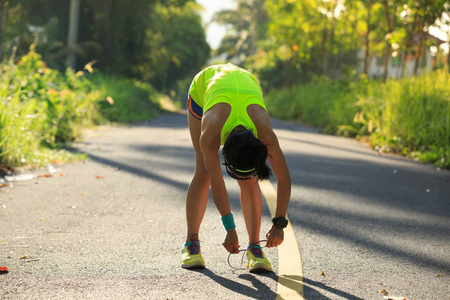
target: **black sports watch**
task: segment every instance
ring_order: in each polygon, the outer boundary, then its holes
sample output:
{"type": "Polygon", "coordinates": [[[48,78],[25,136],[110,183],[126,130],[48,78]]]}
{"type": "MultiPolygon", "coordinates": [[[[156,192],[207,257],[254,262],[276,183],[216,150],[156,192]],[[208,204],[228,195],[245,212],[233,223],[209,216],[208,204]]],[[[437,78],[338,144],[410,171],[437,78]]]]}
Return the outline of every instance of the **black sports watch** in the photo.
{"type": "Polygon", "coordinates": [[[280,229],[282,229],[286,228],[288,224],[288,220],[284,217],[273,217],[272,222],[274,225],[280,229]]]}

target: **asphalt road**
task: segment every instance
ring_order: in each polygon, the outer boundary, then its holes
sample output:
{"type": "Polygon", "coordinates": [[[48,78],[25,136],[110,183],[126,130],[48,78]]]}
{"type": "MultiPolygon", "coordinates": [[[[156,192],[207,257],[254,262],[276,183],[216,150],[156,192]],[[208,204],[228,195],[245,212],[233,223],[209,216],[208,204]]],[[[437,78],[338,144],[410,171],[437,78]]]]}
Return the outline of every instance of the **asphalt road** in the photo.
{"type": "MultiPolygon", "coordinates": [[[[227,262],[227,253],[221,244],[225,235],[218,213],[211,199],[201,229],[202,250],[208,268],[202,271],[188,271],[180,268],[180,255],[185,236],[185,193],[194,169],[193,154],[185,115],[169,114],[150,122],[134,126],[108,127],[88,132],[85,142],[76,145],[77,149],[88,153],[92,159],[86,162],[57,166],[53,177],[40,177],[0,189],[0,266],[8,266],[9,273],[0,275],[0,299],[277,299],[277,273],[258,275],[231,269],[227,262]]],[[[389,295],[419,300],[450,300],[450,172],[392,155],[380,155],[354,140],[325,135],[303,126],[275,120],[274,125],[289,165],[293,182],[292,197],[288,212],[301,253],[305,299],[383,299],[385,290],[389,295]]],[[[239,191],[236,183],[227,178],[232,209],[235,215],[241,245],[246,245],[247,238],[239,202],[239,191]]],[[[269,227],[271,218],[268,208],[264,205],[261,238],[269,227]]],[[[278,264],[277,249],[265,251],[276,272],[278,264]]],[[[231,262],[238,267],[241,258],[235,256],[231,262]]],[[[37,170],[36,175],[48,174],[47,170],[37,170]]]]}

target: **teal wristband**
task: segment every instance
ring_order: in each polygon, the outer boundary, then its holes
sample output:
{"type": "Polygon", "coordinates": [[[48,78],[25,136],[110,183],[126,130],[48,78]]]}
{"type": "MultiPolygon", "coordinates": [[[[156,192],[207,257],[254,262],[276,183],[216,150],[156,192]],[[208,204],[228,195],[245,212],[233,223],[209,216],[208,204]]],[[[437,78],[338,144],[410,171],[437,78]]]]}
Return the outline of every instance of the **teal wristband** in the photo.
{"type": "Polygon", "coordinates": [[[224,226],[226,231],[229,231],[235,228],[236,226],[234,220],[233,214],[231,213],[225,216],[222,216],[221,218],[223,225],[224,226]]]}

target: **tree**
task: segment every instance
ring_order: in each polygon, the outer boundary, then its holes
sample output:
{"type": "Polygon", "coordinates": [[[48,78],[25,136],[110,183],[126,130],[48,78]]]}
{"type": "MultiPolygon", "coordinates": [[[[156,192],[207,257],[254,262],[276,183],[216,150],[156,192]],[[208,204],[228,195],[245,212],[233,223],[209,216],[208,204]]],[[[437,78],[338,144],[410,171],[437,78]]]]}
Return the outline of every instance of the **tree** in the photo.
{"type": "Polygon", "coordinates": [[[448,51],[447,56],[447,69],[450,74],[450,3],[445,3],[444,6],[444,11],[440,18],[439,17],[439,22],[447,28],[447,47],[448,51]]]}
{"type": "Polygon", "coordinates": [[[221,42],[219,49],[217,50],[217,54],[227,53],[227,60],[236,60],[238,64],[244,62],[246,58],[255,54],[257,47],[256,43],[261,40],[265,39],[266,35],[266,29],[267,13],[265,9],[264,0],[238,0],[236,10],[223,10],[215,14],[213,20],[222,25],[226,25],[228,29],[226,34],[221,42]]]}
{"type": "Polygon", "coordinates": [[[64,70],[68,54],[77,58],[75,68],[80,69],[93,60],[96,60],[96,68],[111,75],[147,80],[160,87],[166,87],[184,76],[190,76],[193,71],[194,75],[208,59],[210,49],[206,42],[205,34],[199,16],[193,9],[194,0],[136,0],[132,1],[118,0],[99,1],[93,0],[71,0],[75,4],[80,1],[79,26],[72,26],[69,31],[69,1],[51,0],[8,0],[4,40],[18,48],[17,56],[27,52],[31,43],[35,43],[37,52],[41,54],[48,65],[64,70]],[[78,36],[75,32],[66,44],[67,34],[78,27],[78,36]],[[78,42],[73,42],[73,37],[78,37],[78,42]]]}
{"type": "Polygon", "coordinates": [[[3,26],[4,12],[5,4],[6,0],[0,0],[0,64],[3,60],[3,26]]]}
{"type": "Polygon", "coordinates": [[[76,57],[75,53],[72,49],[76,46],[78,38],[78,28],[79,14],[79,10],[80,0],[70,0],[70,4],[69,25],[67,46],[69,50],[66,60],[66,65],[74,70],[76,62],[76,57]]]}
{"type": "Polygon", "coordinates": [[[146,54],[150,51],[146,44],[146,31],[153,21],[151,12],[155,9],[156,1],[142,0],[134,0],[131,6],[129,1],[115,0],[106,1],[88,0],[84,0],[84,10],[80,17],[80,41],[88,41],[93,43],[97,43],[99,47],[86,49],[84,53],[79,52],[80,61],[77,64],[82,67],[94,58],[97,62],[96,66],[107,73],[120,75],[128,77],[139,77],[140,75],[136,67],[146,62],[146,54]]]}
{"type": "Polygon", "coordinates": [[[417,75],[420,57],[422,56],[423,50],[426,46],[430,46],[430,39],[425,40],[428,30],[429,26],[434,24],[436,20],[440,18],[445,11],[445,5],[448,4],[446,0],[418,0],[411,3],[415,16],[415,21],[417,24],[417,35],[418,43],[415,63],[414,68],[414,74],[417,75]]]}
{"type": "Polygon", "coordinates": [[[330,12],[327,16],[329,20],[327,23],[329,23],[329,32],[328,51],[328,55],[326,63],[326,73],[327,75],[332,77],[332,73],[335,43],[335,33],[337,20],[336,11],[337,4],[338,4],[336,0],[330,0],[329,2],[330,8],[330,12]]]}
{"type": "Polygon", "coordinates": [[[395,28],[395,24],[397,19],[396,14],[397,7],[395,1],[389,2],[389,4],[387,0],[383,0],[383,4],[386,21],[386,25],[387,31],[385,38],[385,44],[384,65],[383,82],[386,82],[388,71],[388,63],[390,60],[392,53],[391,39],[395,28]],[[389,5],[392,3],[394,5],[389,5]]]}
{"type": "Polygon", "coordinates": [[[292,1],[276,0],[278,1],[266,1],[266,9],[269,17],[267,42],[262,45],[258,54],[254,59],[256,69],[264,75],[259,77],[275,85],[284,86],[290,86],[306,77],[309,72],[316,66],[322,62],[322,58],[316,55],[320,50],[323,41],[319,32],[326,32],[323,20],[326,19],[326,14],[320,13],[316,0],[292,1]]]}
{"type": "Polygon", "coordinates": [[[171,89],[178,79],[194,76],[198,71],[206,62],[209,57],[210,52],[210,48],[206,41],[205,32],[201,25],[201,19],[199,15],[195,13],[195,7],[190,4],[180,7],[165,7],[158,4],[152,12],[152,17],[153,23],[147,30],[145,39],[146,47],[150,51],[145,55],[149,58],[144,63],[136,67],[135,73],[139,73],[144,79],[153,83],[157,87],[161,89],[171,89]]]}
{"type": "Polygon", "coordinates": [[[370,39],[369,39],[371,27],[371,22],[370,24],[371,18],[371,1],[373,0],[368,0],[367,3],[367,17],[366,22],[367,26],[367,30],[365,34],[365,45],[364,62],[364,66],[363,73],[367,75],[369,71],[369,66],[370,50],[370,39]]]}

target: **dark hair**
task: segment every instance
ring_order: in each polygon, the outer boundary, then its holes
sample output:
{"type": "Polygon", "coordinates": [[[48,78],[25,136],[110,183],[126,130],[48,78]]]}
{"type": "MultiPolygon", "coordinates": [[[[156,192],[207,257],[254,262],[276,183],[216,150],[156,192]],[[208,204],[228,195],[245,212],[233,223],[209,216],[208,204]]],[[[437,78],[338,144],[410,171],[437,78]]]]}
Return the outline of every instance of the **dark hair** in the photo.
{"type": "Polygon", "coordinates": [[[250,170],[254,168],[256,170],[259,180],[269,179],[272,170],[267,166],[266,161],[268,154],[267,146],[263,144],[260,140],[256,138],[251,130],[244,130],[230,134],[225,142],[222,150],[225,160],[224,164],[232,169],[235,174],[242,176],[248,176],[250,172],[240,172],[237,170],[250,170]]]}

